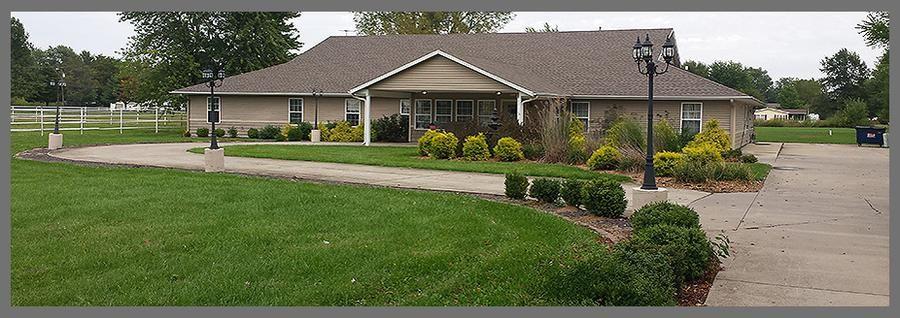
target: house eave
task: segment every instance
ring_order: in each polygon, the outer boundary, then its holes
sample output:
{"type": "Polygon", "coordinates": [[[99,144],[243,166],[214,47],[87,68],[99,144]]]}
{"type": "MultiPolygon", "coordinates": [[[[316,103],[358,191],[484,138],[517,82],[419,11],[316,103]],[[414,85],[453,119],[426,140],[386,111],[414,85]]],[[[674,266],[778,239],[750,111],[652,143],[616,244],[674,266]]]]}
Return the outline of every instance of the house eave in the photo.
{"type": "MultiPolygon", "coordinates": [[[[228,92],[226,91],[222,92],[216,91],[215,95],[230,95],[253,96],[312,96],[335,97],[350,97],[352,94],[344,93],[318,93],[314,94],[311,92],[228,92]]],[[[187,91],[181,91],[177,90],[169,92],[172,94],[195,95],[209,95],[209,92],[187,91]]]]}

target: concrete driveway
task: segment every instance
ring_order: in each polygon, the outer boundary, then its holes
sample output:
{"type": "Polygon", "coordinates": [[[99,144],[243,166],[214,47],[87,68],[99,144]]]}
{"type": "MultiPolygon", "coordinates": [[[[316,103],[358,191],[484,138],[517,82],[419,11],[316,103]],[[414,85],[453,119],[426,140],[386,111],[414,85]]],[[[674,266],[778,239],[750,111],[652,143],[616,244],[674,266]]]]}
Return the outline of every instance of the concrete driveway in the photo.
{"type": "MultiPolygon", "coordinates": [[[[708,306],[887,306],[889,301],[889,200],[888,149],[870,148],[853,145],[785,144],[773,159],[774,167],[760,193],[715,194],[693,203],[700,214],[704,227],[711,235],[723,229],[732,242],[733,253],[718,276],[707,300],[708,306]]],[[[773,146],[755,149],[772,155],[773,146]]]]}

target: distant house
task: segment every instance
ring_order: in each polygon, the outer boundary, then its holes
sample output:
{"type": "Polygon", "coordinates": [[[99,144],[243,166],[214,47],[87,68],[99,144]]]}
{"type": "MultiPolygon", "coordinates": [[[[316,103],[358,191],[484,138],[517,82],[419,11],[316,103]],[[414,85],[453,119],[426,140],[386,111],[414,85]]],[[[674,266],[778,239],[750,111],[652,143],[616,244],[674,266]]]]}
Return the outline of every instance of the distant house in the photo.
{"type": "Polygon", "coordinates": [[[766,107],[755,111],[754,114],[755,119],[764,120],[780,119],[785,120],[792,120],[799,121],[806,120],[809,113],[807,109],[788,109],[780,108],[780,105],[776,103],[768,103],[766,107]]]}
{"type": "MultiPolygon", "coordinates": [[[[639,73],[630,53],[635,39],[647,35],[659,44],[675,32],[671,29],[634,29],[571,32],[425,35],[342,36],[330,37],[286,63],[226,78],[213,99],[204,84],[181,88],[171,93],[188,95],[189,128],[208,127],[207,111],[219,112],[220,124],[243,132],[250,128],[299,122],[346,121],[367,126],[373,120],[394,114],[409,117],[409,140],[415,140],[430,128],[461,121],[488,122],[494,110],[521,123],[533,120],[545,100],[564,98],[575,117],[583,121],[588,131],[600,130],[605,117],[616,114],[634,117],[643,127],[646,122],[647,77],[639,73]]],[[[700,131],[704,122],[714,119],[729,133],[735,148],[749,143],[753,130],[753,110],[765,104],[748,95],[682,69],[677,51],[669,72],[655,79],[655,118],[668,120],[674,128],[695,133],[700,131]]],[[[369,129],[365,129],[364,140],[369,143],[369,129]]]]}
{"type": "Polygon", "coordinates": [[[110,103],[110,110],[144,110],[148,108],[147,105],[143,105],[138,103],[130,102],[127,103],[120,101],[114,103],[110,103]]]}

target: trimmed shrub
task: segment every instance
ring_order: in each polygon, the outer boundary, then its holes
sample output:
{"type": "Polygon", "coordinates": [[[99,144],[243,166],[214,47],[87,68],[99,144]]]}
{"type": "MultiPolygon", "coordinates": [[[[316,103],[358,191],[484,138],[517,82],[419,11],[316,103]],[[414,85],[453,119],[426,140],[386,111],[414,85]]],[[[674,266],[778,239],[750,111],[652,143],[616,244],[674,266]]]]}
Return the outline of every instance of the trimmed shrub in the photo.
{"type": "Polygon", "coordinates": [[[209,129],[207,128],[198,128],[196,131],[196,135],[199,137],[209,137],[209,129]]]}
{"type": "Polygon", "coordinates": [[[666,255],[654,250],[633,248],[628,244],[618,244],[614,246],[613,256],[622,269],[615,272],[617,277],[611,280],[621,280],[621,283],[609,282],[609,291],[607,297],[609,305],[632,306],[674,306],[677,302],[675,298],[676,292],[675,275],[666,255]]]}
{"type": "Polygon", "coordinates": [[[596,215],[614,218],[622,217],[627,204],[624,191],[618,183],[610,180],[600,179],[588,181],[584,186],[583,203],[588,211],[596,215]]]}
{"type": "Polygon", "coordinates": [[[287,139],[287,137],[281,134],[277,134],[275,140],[278,141],[286,141],[287,139]]]}
{"type": "Polygon", "coordinates": [[[644,136],[643,130],[638,123],[631,119],[626,117],[620,117],[606,132],[606,137],[607,144],[619,149],[628,146],[640,149],[646,148],[646,139],[644,136]]]}
{"type": "Polygon", "coordinates": [[[508,162],[521,160],[525,158],[522,145],[514,139],[510,137],[503,137],[497,141],[497,143],[494,149],[494,154],[499,160],[508,162]]]}
{"type": "Polygon", "coordinates": [[[727,132],[719,126],[717,119],[711,119],[704,124],[701,132],[695,135],[693,140],[687,145],[690,147],[702,144],[711,144],[721,152],[731,149],[731,142],[727,132]]]}
{"type": "Polygon", "coordinates": [[[566,204],[577,207],[582,204],[582,195],[585,182],[581,180],[577,179],[567,179],[562,182],[560,192],[561,195],[566,204]]]}
{"type": "Polygon", "coordinates": [[[299,131],[300,137],[301,138],[297,140],[310,140],[311,131],[313,130],[313,126],[311,123],[307,122],[301,122],[296,127],[299,131]]]}
{"type": "Polygon", "coordinates": [[[680,152],[683,147],[678,133],[671,125],[667,119],[660,119],[654,126],[654,146],[656,151],[680,152]]]}
{"type": "Polygon", "coordinates": [[[291,130],[295,129],[295,127],[294,125],[289,123],[282,126],[281,129],[280,134],[285,137],[286,140],[288,136],[288,135],[291,130]]]}
{"type": "Polygon", "coordinates": [[[559,198],[560,190],[560,182],[556,180],[547,178],[537,178],[532,183],[529,190],[529,196],[537,199],[543,202],[550,203],[554,203],[559,198]]]}
{"type": "Polygon", "coordinates": [[[685,155],[681,153],[664,151],[663,152],[659,152],[654,155],[653,159],[655,171],[658,176],[669,177],[673,176],[675,168],[680,162],[684,161],[685,155]]]}
{"type": "Polygon", "coordinates": [[[372,137],[374,141],[391,142],[403,142],[407,140],[408,136],[408,117],[401,116],[398,114],[394,114],[390,116],[384,116],[381,118],[377,119],[372,122],[372,137]]]}
{"type": "Polygon", "coordinates": [[[353,131],[354,129],[348,121],[341,121],[337,122],[334,128],[329,129],[329,135],[327,141],[334,142],[350,142],[355,141],[353,131]]]}
{"type": "Polygon", "coordinates": [[[361,123],[356,126],[352,128],[350,136],[350,142],[360,142],[364,141],[364,132],[365,126],[361,123]]]}
{"type": "Polygon", "coordinates": [[[699,144],[690,144],[683,149],[685,156],[685,160],[705,164],[725,161],[722,157],[722,151],[713,144],[709,143],[703,143],[699,144]]]}
{"type": "Polygon", "coordinates": [[[418,140],[418,154],[421,156],[428,156],[428,150],[430,147],[431,140],[440,133],[435,130],[427,130],[418,140]]]}
{"type": "Polygon", "coordinates": [[[233,126],[229,128],[227,132],[228,132],[229,137],[233,138],[237,138],[238,137],[238,133],[237,129],[233,126]]]}
{"type": "Polygon", "coordinates": [[[740,156],[739,161],[743,163],[754,163],[758,162],[758,161],[757,157],[751,154],[745,154],[740,156]]]}
{"type": "Polygon", "coordinates": [[[654,202],[643,207],[634,212],[630,219],[630,223],[635,231],[639,231],[655,225],[663,224],[689,228],[700,228],[699,215],[693,210],[685,206],[669,202],[654,202]]]}
{"type": "Polygon", "coordinates": [[[486,160],[490,158],[490,153],[489,148],[484,135],[480,133],[473,136],[467,136],[463,144],[462,152],[465,159],[475,161],[482,161],[486,160]]]}
{"type": "Polygon", "coordinates": [[[256,139],[259,138],[259,130],[255,128],[249,128],[247,131],[248,138],[256,139]]]}
{"type": "MultiPolygon", "coordinates": [[[[522,150],[524,158],[531,160],[537,161],[542,159],[544,155],[544,150],[542,145],[537,143],[527,143],[522,146],[522,150]]],[[[495,146],[495,154],[498,152],[495,146]]]]}
{"type": "Polygon", "coordinates": [[[506,196],[515,199],[524,199],[528,188],[529,182],[527,178],[522,174],[518,172],[513,172],[505,174],[505,192],[506,196]]]}
{"type": "Polygon", "coordinates": [[[706,271],[713,255],[712,247],[703,230],[698,227],[689,228],[663,224],[658,224],[635,232],[631,240],[621,244],[626,244],[625,248],[658,251],[666,256],[673,270],[676,286],[685,281],[690,281],[701,278],[706,271]]]}
{"type": "Polygon", "coordinates": [[[192,132],[191,134],[190,130],[185,130],[182,135],[184,136],[182,137],[190,137],[192,136],[192,132]]]}
{"type": "Polygon", "coordinates": [[[456,153],[457,145],[459,142],[458,138],[453,133],[447,132],[440,132],[433,137],[429,143],[429,146],[427,151],[429,156],[436,159],[450,159],[456,157],[456,153]]]}
{"type": "Polygon", "coordinates": [[[225,136],[225,130],[220,128],[216,128],[214,132],[216,136],[216,137],[220,137],[220,138],[225,136]]]}
{"type": "Polygon", "coordinates": [[[583,134],[575,135],[570,138],[567,145],[567,162],[571,164],[580,164],[584,163],[587,159],[586,144],[586,140],[583,134]]]}
{"type": "Polygon", "coordinates": [[[592,170],[608,170],[616,168],[622,156],[619,150],[609,145],[601,147],[595,151],[588,160],[587,163],[588,168],[592,170]]]}
{"type": "Polygon", "coordinates": [[[286,139],[289,141],[299,141],[303,139],[301,130],[297,127],[290,127],[292,128],[288,130],[286,135],[286,139]]]}
{"type": "Polygon", "coordinates": [[[267,125],[265,126],[259,130],[258,137],[261,139],[277,139],[280,134],[281,136],[280,130],[279,128],[273,125],[267,125]]]}

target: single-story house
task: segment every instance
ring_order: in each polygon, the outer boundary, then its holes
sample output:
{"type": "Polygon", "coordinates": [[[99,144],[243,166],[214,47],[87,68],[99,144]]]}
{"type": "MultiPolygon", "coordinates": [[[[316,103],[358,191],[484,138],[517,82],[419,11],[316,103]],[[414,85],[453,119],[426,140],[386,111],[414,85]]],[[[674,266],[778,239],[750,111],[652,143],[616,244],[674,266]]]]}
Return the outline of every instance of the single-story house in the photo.
{"type": "Polygon", "coordinates": [[[765,108],[755,110],[754,115],[755,119],[766,120],[778,119],[802,121],[806,119],[809,114],[808,110],[804,109],[788,109],[780,108],[780,104],[774,103],[768,103],[765,108]]]}
{"type": "MultiPolygon", "coordinates": [[[[647,77],[640,74],[631,54],[635,40],[648,34],[658,49],[668,36],[675,37],[672,28],[534,33],[507,33],[424,35],[342,36],[330,37],[286,63],[226,78],[213,99],[209,97],[209,88],[202,84],[182,88],[172,92],[188,96],[189,129],[208,126],[206,111],[213,108],[220,112],[220,127],[235,126],[239,131],[271,124],[278,125],[299,121],[349,121],[354,124],[364,124],[386,115],[398,114],[409,117],[409,140],[415,140],[429,128],[456,121],[488,121],[494,108],[523,123],[533,117],[544,100],[565,98],[575,116],[583,121],[588,130],[600,130],[604,117],[613,114],[631,116],[646,126],[647,77]]],[[[764,105],[753,97],[679,68],[680,61],[676,50],[673,67],[655,79],[655,117],[667,120],[677,129],[699,132],[704,122],[715,118],[731,136],[735,148],[751,142],[753,109],[764,105]]],[[[370,142],[369,125],[365,125],[365,145],[370,142]]]]}

